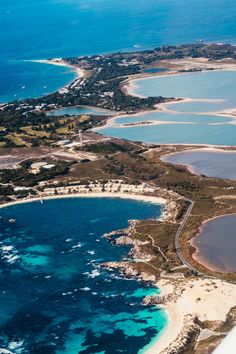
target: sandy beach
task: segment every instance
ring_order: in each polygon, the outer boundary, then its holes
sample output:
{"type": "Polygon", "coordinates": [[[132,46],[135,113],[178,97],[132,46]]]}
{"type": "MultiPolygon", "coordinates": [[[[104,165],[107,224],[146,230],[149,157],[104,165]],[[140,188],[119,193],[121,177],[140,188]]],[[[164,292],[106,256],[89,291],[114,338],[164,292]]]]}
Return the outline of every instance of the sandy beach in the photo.
{"type": "Polygon", "coordinates": [[[67,198],[115,198],[130,199],[150,203],[165,205],[167,201],[163,198],[161,198],[153,196],[139,195],[135,194],[117,193],[111,193],[107,192],[95,193],[91,192],[93,193],[74,193],[65,195],[61,195],[42,197],[38,197],[19,200],[7,203],[0,205],[0,209],[1,208],[7,207],[19,204],[34,202],[39,202],[42,200],[64,199],[67,198]]]}
{"type": "MultiPolygon", "coordinates": [[[[56,58],[51,60],[46,59],[42,59],[36,60],[38,59],[32,60],[26,60],[32,62],[46,64],[59,66],[66,67],[70,68],[77,73],[78,77],[76,78],[80,77],[80,78],[84,76],[83,70],[82,69],[69,64],[62,59],[60,58],[56,58]]],[[[67,87],[68,85],[64,86],[67,87]]]]}
{"type": "MultiPolygon", "coordinates": [[[[183,330],[184,319],[188,314],[196,315],[200,321],[225,321],[227,315],[231,308],[235,306],[236,292],[236,285],[221,280],[208,278],[195,279],[174,281],[170,280],[161,280],[156,284],[161,290],[161,295],[169,296],[169,300],[162,306],[167,312],[169,319],[167,327],[157,341],[151,348],[147,350],[145,354],[151,354],[168,353],[164,350],[174,341],[183,330]]],[[[178,345],[178,341],[176,341],[176,345],[178,345]]]]}

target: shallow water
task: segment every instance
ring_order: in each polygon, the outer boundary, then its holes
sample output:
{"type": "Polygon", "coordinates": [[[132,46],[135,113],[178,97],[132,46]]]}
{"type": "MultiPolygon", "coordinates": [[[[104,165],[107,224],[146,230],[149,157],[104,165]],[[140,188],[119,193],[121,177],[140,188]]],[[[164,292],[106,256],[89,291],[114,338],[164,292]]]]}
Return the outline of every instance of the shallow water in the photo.
{"type": "Polygon", "coordinates": [[[236,259],[235,255],[236,239],[236,215],[234,214],[213,219],[204,225],[202,230],[198,236],[193,239],[193,245],[197,247],[198,251],[197,258],[202,262],[206,264],[212,268],[224,272],[236,272],[236,259]]]}
{"type": "Polygon", "coordinates": [[[195,173],[199,175],[204,175],[209,177],[213,177],[236,180],[236,152],[213,151],[207,150],[192,150],[190,151],[186,151],[162,157],[163,161],[171,163],[180,165],[189,166],[193,171],[195,173]]]}
{"type": "MultiPolygon", "coordinates": [[[[55,78],[58,73],[56,67],[45,77],[44,65],[35,69],[29,64],[28,70],[21,74],[22,67],[20,61],[13,70],[18,73],[11,83],[8,78],[12,72],[11,60],[34,59],[44,59],[54,57],[61,57],[112,52],[122,50],[137,50],[150,48],[165,44],[192,43],[199,39],[210,41],[236,43],[236,28],[235,24],[236,10],[235,0],[227,0],[227,7],[223,1],[205,0],[149,0],[135,2],[128,0],[119,1],[95,0],[91,1],[77,0],[12,0],[0,2],[0,33],[5,34],[0,37],[1,56],[0,75],[2,79],[0,84],[5,87],[4,92],[0,94],[0,102],[6,99],[10,100],[22,96],[21,86],[26,84],[25,77],[32,83],[38,80],[49,87],[51,80],[55,78]]],[[[70,77],[62,76],[60,85],[68,82],[70,77]]],[[[55,83],[53,90],[58,88],[58,83],[55,83]]],[[[32,87],[32,93],[38,88],[32,87]]]]}
{"type": "Polygon", "coordinates": [[[48,115],[60,116],[63,115],[72,115],[70,116],[77,115],[85,114],[102,115],[111,115],[112,113],[112,111],[105,110],[96,108],[97,107],[85,107],[76,106],[72,107],[66,107],[62,108],[49,112],[48,111],[48,115]]]}
{"type": "Polygon", "coordinates": [[[145,295],[157,293],[157,289],[134,280],[124,279],[118,272],[105,270],[100,267],[101,262],[119,260],[128,255],[129,247],[113,247],[102,235],[107,232],[127,226],[128,219],[140,219],[160,216],[161,207],[153,204],[129,200],[105,198],[71,198],[46,201],[43,204],[36,202],[8,207],[0,210],[1,219],[0,224],[1,281],[0,304],[1,313],[0,322],[0,347],[12,349],[14,353],[34,354],[42,353],[53,354],[102,353],[111,354],[120,352],[129,354],[141,352],[144,347],[149,344],[166,325],[165,313],[153,307],[144,307],[141,303],[145,295]],[[11,218],[15,218],[17,223],[11,224],[7,221],[11,218]]]}

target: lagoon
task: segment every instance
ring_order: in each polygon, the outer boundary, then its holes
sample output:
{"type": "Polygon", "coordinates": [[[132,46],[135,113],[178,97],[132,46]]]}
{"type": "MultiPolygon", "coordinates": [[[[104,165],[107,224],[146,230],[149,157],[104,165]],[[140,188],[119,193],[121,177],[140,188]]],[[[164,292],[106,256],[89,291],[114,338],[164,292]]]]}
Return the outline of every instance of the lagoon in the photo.
{"type": "Polygon", "coordinates": [[[106,232],[126,227],[129,219],[140,219],[161,217],[161,205],[117,198],[69,198],[67,199],[45,200],[43,204],[35,202],[11,206],[0,209],[1,216],[0,225],[1,242],[0,246],[1,282],[0,305],[1,309],[0,328],[0,347],[8,349],[15,347],[14,353],[35,354],[40,352],[53,354],[102,353],[111,354],[120,352],[130,354],[141,353],[146,346],[156,339],[161,330],[165,328],[167,319],[165,313],[152,306],[144,307],[141,302],[146,295],[156,294],[159,290],[150,285],[131,279],[126,279],[116,271],[108,271],[100,266],[102,262],[125,259],[129,250],[127,246],[116,247],[101,236],[106,232]],[[16,218],[16,224],[8,223],[10,218],[16,218]]]}

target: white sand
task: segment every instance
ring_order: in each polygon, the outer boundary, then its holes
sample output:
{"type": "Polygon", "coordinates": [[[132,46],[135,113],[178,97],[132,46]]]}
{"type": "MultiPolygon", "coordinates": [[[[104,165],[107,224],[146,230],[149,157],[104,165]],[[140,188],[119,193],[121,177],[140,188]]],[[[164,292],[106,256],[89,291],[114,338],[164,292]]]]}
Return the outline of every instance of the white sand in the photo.
{"type": "Polygon", "coordinates": [[[59,195],[43,197],[38,197],[19,200],[7,203],[0,205],[0,208],[7,207],[13,205],[21,204],[26,203],[38,201],[39,203],[41,199],[46,200],[60,199],[69,198],[108,198],[106,197],[112,198],[116,198],[129,199],[147,202],[156,204],[160,205],[161,203],[162,205],[166,204],[166,200],[163,198],[153,196],[139,195],[135,194],[117,193],[112,193],[106,192],[96,193],[90,192],[92,193],[74,193],[66,195],[59,195]]]}
{"type": "Polygon", "coordinates": [[[231,308],[236,305],[236,285],[217,279],[198,278],[198,279],[179,281],[179,285],[177,286],[177,290],[174,290],[174,282],[169,280],[161,280],[157,285],[161,290],[161,295],[173,294],[176,299],[172,299],[162,308],[166,309],[169,319],[169,321],[166,329],[157,341],[145,354],[158,354],[167,347],[175,340],[182,329],[184,316],[191,314],[196,314],[201,321],[225,321],[227,315],[231,308]]]}

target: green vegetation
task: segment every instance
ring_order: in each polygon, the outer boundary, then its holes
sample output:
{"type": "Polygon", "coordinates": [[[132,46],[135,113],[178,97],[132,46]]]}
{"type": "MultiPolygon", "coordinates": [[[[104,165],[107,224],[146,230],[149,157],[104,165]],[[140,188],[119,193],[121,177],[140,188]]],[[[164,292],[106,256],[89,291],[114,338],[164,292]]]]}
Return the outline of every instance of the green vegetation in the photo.
{"type": "MultiPolygon", "coordinates": [[[[36,174],[29,172],[29,166],[31,163],[31,161],[28,161],[22,164],[21,163],[21,168],[17,169],[5,169],[0,172],[0,183],[6,184],[8,183],[12,183],[18,186],[31,187],[36,186],[40,181],[44,181],[52,179],[58,176],[62,176],[66,175],[69,171],[69,166],[70,168],[71,163],[62,162],[58,163],[54,168],[48,169],[41,168],[40,172],[36,174]]],[[[11,187],[5,187],[10,189],[10,194],[13,194],[11,187]]],[[[4,195],[8,195],[5,192],[4,195]]]]}
{"type": "Polygon", "coordinates": [[[106,142],[104,143],[103,142],[99,143],[86,145],[83,147],[83,151],[91,152],[94,153],[109,154],[113,154],[117,152],[127,152],[132,150],[132,148],[128,145],[115,143],[113,142],[106,142]]]}

